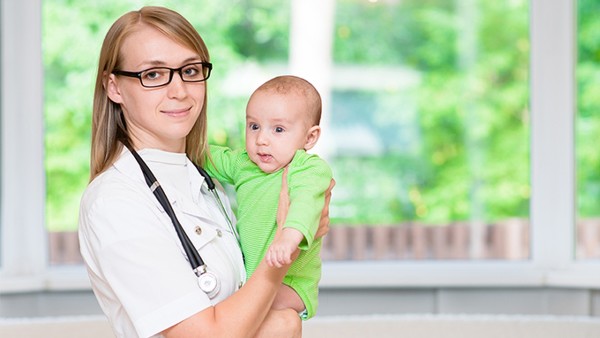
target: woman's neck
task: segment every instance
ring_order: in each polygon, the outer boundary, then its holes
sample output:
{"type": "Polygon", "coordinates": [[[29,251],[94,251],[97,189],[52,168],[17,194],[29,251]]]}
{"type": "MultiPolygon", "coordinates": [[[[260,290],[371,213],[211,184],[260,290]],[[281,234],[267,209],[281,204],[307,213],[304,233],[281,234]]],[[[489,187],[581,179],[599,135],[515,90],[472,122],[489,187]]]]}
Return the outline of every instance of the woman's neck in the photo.
{"type": "Polygon", "coordinates": [[[177,153],[185,153],[186,144],[185,139],[179,140],[168,141],[150,140],[144,140],[136,139],[132,137],[132,142],[134,149],[138,150],[145,149],[156,149],[168,152],[177,153]]]}

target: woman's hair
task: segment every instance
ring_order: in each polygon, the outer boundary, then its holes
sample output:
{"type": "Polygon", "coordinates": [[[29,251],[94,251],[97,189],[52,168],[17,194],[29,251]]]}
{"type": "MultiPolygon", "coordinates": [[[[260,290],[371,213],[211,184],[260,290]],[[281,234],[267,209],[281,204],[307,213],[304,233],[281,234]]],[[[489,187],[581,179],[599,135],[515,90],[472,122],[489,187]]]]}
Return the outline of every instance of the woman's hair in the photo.
{"type": "MultiPolygon", "coordinates": [[[[197,52],[202,61],[210,62],[208,50],[202,38],[191,24],[182,16],[176,12],[162,7],[148,6],[136,11],[128,12],[119,18],[111,27],[105,37],[100,54],[95,89],[93,107],[90,171],[90,181],[113,164],[121,153],[124,143],[132,143],[130,138],[120,105],[108,99],[106,88],[108,76],[122,65],[124,55],[120,52],[124,40],[141,26],[149,26],[159,31],[180,44],[197,52]]],[[[207,117],[206,113],[207,99],[205,90],[204,104],[199,117],[186,138],[186,152],[188,157],[197,164],[204,165],[204,155],[207,151],[207,117]]]]}

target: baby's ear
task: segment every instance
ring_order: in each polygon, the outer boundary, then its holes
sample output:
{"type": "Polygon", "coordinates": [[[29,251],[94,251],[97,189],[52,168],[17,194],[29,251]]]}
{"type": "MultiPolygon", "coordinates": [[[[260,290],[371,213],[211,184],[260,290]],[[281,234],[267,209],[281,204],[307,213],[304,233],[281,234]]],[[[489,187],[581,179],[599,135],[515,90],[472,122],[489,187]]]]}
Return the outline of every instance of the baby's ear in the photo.
{"type": "Polygon", "coordinates": [[[312,127],[307,131],[306,142],[304,148],[304,150],[309,150],[314,147],[314,146],[317,142],[320,136],[321,130],[320,126],[316,125],[312,127]]]}

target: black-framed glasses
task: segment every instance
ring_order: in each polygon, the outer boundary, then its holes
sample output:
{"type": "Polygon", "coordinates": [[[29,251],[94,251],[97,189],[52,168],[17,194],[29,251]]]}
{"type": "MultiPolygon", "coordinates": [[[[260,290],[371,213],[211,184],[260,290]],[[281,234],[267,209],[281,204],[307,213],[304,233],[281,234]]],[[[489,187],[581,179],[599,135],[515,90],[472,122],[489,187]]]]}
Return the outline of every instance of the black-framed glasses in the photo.
{"type": "Polygon", "coordinates": [[[209,78],[212,68],[212,64],[208,62],[197,62],[195,63],[190,63],[178,68],[159,67],[155,67],[140,71],[141,72],[134,72],[119,70],[113,70],[112,74],[138,78],[142,86],[148,88],[154,88],[168,85],[172,81],[173,75],[176,71],[180,76],[183,82],[201,82],[206,80],[209,78]]]}

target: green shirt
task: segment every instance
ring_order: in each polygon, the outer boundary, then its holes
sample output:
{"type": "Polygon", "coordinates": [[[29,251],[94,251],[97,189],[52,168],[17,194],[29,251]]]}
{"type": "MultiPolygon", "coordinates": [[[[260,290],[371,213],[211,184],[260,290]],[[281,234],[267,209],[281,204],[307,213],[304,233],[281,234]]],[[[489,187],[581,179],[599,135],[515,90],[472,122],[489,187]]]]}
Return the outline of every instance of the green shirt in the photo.
{"type": "MultiPolygon", "coordinates": [[[[218,146],[210,146],[211,160],[207,161],[206,168],[209,174],[221,182],[233,185],[236,191],[236,199],[238,204],[237,217],[237,228],[240,235],[241,247],[245,260],[245,264],[248,277],[253,273],[262,259],[273,239],[277,228],[276,217],[283,170],[269,174],[262,171],[249,157],[245,150],[234,150],[218,146]]],[[[320,258],[321,240],[314,240],[324,203],[325,193],[329,186],[332,178],[332,172],[327,163],[316,155],[309,154],[302,150],[298,150],[289,166],[288,179],[290,206],[284,227],[294,228],[304,234],[304,239],[300,245],[301,253],[291,266],[284,280],[285,284],[293,288],[303,300],[308,313],[308,318],[314,316],[318,303],[318,284],[321,274],[321,262],[320,258]]]]}

